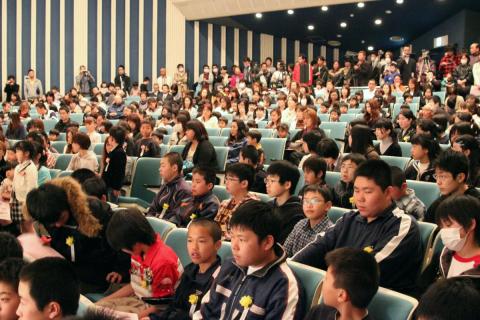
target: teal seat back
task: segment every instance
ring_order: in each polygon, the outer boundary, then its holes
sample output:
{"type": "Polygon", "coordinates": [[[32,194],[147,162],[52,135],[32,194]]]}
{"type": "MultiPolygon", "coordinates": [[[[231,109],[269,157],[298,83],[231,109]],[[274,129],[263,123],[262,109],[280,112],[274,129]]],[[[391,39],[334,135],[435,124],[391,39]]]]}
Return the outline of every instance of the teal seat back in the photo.
{"type": "MultiPolygon", "coordinates": [[[[58,175],[56,176],[60,178],[62,177],[66,177],[71,176],[71,174],[74,172],[72,171],[60,171],[58,175]]],[[[53,179],[53,176],[52,177],[53,179]]]]}
{"type": "Polygon", "coordinates": [[[393,166],[395,166],[403,170],[405,169],[405,167],[410,160],[410,158],[403,157],[389,156],[382,156],[384,155],[380,156],[381,159],[386,162],[392,167],[393,166]]]}
{"type": "Polygon", "coordinates": [[[327,214],[328,218],[334,223],[335,223],[346,213],[352,210],[350,209],[349,209],[338,207],[331,207],[327,214]]]}
{"type": "Polygon", "coordinates": [[[151,203],[155,195],[148,190],[146,186],[155,186],[160,185],[160,174],[159,176],[160,159],[156,158],[139,158],[134,165],[132,177],[131,188],[131,197],[139,198],[149,203],[151,203]]]}
{"type": "Polygon", "coordinates": [[[176,225],[168,221],[154,217],[153,217],[148,216],[147,219],[150,225],[151,225],[155,232],[159,234],[163,241],[164,240],[165,240],[169,232],[175,228],[176,228],[176,225]]]}
{"type": "Polygon", "coordinates": [[[57,142],[58,141],[66,141],[66,133],[64,132],[60,132],[58,136],[57,142]]]}
{"type": "Polygon", "coordinates": [[[82,295],[80,295],[79,304],[77,311],[77,316],[84,316],[86,312],[87,312],[89,308],[93,308],[95,307],[93,303],[89,299],[82,295]]]}
{"type": "Polygon", "coordinates": [[[318,113],[318,116],[320,120],[323,124],[323,122],[328,122],[329,120],[330,115],[328,113],[324,114],[320,113],[319,115],[318,113]]]}
{"type": "Polygon", "coordinates": [[[407,180],[408,187],[414,190],[417,197],[424,203],[427,208],[440,196],[440,192],[436,183],[419,181],[413,180],[407,180]]]}
{"type": "Polygon", "coordinates": [[[286,144],[286,139],[274,138],[262,138],[261,141],[262,148],[265,154],[265,164],[270,164],[275,160],[282,160],[283,158],[284,153],[286,144]]]}
{"type": "Polygon", "coordinates": [[[333,139],[342,139],[342,141],[345,137],[345,133],[347,124],[346,122],[325,122],[321,123],[320,128],[325,129],[323,130],[327,129],[331,130],[331,133],[329,137],[333,139]]]}
{"type": "Polygon", "coordinates": [[[221,172],[225,171],[228,154],[229,148],[227,147],[214,147],[216,155],[217,165],[217,170],[219,170],[221,172]]]}
{"type": "Polygon", "coordinates": [[[233,255],[232,252],[231,243],[227,241],[222,241],[222,244],[219,250],[218,249],[218,254],[221,258],[222,259],[222,263],[227,260],[232,259],[233,255]]]}
{"type": "Polygon", "coordinates": [[[402,157],[411,157],[411,148],[412,146],[410,142],[398,142],[401,148],[402,153],[402,157]]]}
{"type": "Polygon", "coordinates": [[[215,148],[216,147],[224,147],[226,144],[227,139],[228,141],[228,137],[218,136],[209,136],[209,140],[215,148]]]}
{"type": "Polygon", "coordinates": [[[298,168],[298,170],[300,174],[300,176],[295,189],[294,194],[295,195],[299,195],[300,192],[305,185],[304,174],[303,170],[300,168],[298,168]]]}
{"type": "Polygon", "coordinates": [[[160,157],[162,157],[168,152],[169,146],[164,144],[161,144],[160,147],[160,157]]]}
{"type": "Polygon", "coordinates": [[[252,129],[261,133],[262,135],[262,142],[264,138],[272,138],[274,130],[272,129],[268,129],[262,128],[264,129],[257,128],[259,129],[252,129]]]}
{"type": "Polygon", "coordinates": [[[297,279],[301,284],[303,288],[305,293],[306,308],[307,312],[312,306],[316,305],[319,300],[321,293],[321,285],[323,280],[325,276],[325,271],[315,268],[296,262],[290,260],[286,262],[295,275],[297,279]]]}
{"type": "Polygon", "coordinates": [[[98,143],[93,146],[93,150],[96,155],[103,155],[104,147],[104,143],[98,143]]]}
{"type": "Polygon", "coordinates": [[[206,130],[208,134],[209,138],[213,136],[220,136],[220,133],[221,129],[217,128],[206,128],[206,130]]]}
{"type": "Polygon", "coordinates": [[[404,320],[411,319],[413,313],[419,302],[415,299],[406,295],[398,293],[394,291],[380,287],[373,299],[368,307],[369,314],[371,314],[374,319],[391,320],[404,320]]]}
{"type": "Polygon", "coordinates": [[[54,129],[55,125],[57,124],[58,120],[52,119],[46,119],[48,120],[43,120],[45,131],[48,135],[48,133],[50,130],[54,129]]]}
{"type": "Polygon", "coordinates": [[[340,117],[340,122],[345,122],[349,123],[354,120],[362,116],[356,113],[348,113],[346,114],[341,114],[340,117]]]}
{"type": "Polygon", "coordinates": [[[263,129],[266,128],[266,127],[268,123],[268,121],[259,121],[257,124],[259,129],[263,129]]]}
{"type": "Polygon", "coordinates": [[[71,159],[74,156],[71,154],[59,154],[56,160],[55,167],[55,169],[58,169],[63,171],[66,170],[69,164],[71,159]]]}
{"type": "Polygon", "coordinates": [[[191,260],[188,253],[187,246],[187,228],[175,228],[169,232],[165,240],[165,244],[172,248],[177,255],[183,267],[191,263],[191,260]]]}
{"type": "Polygon", "coordinates": [[[419,221],[418,223],[421,240],[421,241],[423,245],[423,254],[424,258],[422,264],[422,269],[425,267],[428,261],[428,257],[431,249],[434,237],[434,234],[437,228],[437,225],[432,223],[425,222],[419,221]]]}
{"type": "Polygon", "coordinates": [[[230,133],[230,130],[232,129],[228,128],[224,128],[221,130],[221,134],[220,135],[224,137],[229,137],[230,133]]]}
{"type": "Polygon", "coordinates": [[[273,200],[274,199],[270,197],[266,194],[255,192],[251,192],[254,194],[260,199],[260,201],[267,203],[273,200]]]}
{"type": "Polygon", "coordinates": [[[337,184],[338,181],[340,181],[340,172],[327,171],[325,175],[325,181],[328,186],[333,187],[337,184]]]}
{"type": "Polygon", "coordinates": [[[181,155],[185,147],[184,145],[175,145],[171,147],[168,152],[170,153],[171,152],[176,152],[180,154],[181,155]]]}
{"type": "Polygon", "coordinates": [[[78,123],[80,125],[84,124],[83,123],[84,114],[82,113],[71,113],[70,116],[71,121],[78,123]]]}
{"type": "Polygon", "coordinates": [[[51,142],[51,147],[52,147],[60,153],[63,153],[64,151],[64,149],[67,143],[66,141],[55,141],[51,142]]]}
{"type": "Polygon", "coordinates": [[[56,169],[49,169],[51,178],[53,179],[58,176],[61,171],[62,170],[56,169]]]}
{"type": "Polygon", "coordinates": [[[229,193],[227,192],[225,186],[223,186],[215,185],[212,191],[213,191],[213,194],[216,195],[220,202],[224,200],[229,199],[230,197],[229,193]]]}

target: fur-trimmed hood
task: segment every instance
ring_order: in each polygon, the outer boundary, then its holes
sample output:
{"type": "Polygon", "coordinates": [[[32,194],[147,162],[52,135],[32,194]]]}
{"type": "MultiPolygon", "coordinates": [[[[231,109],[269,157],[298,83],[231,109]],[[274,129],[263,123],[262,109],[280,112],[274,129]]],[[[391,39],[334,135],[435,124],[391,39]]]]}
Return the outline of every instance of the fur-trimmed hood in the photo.
{"type": "MultiPolygon", "coordinates": [[[[60,177],[47,182],[62,188],[66,192],[72,216],[78,225],[78,231],[88,237],[97,237],[102,228],[102,226],[100,222],[92,213],[89,207],[89,202],[87,194],[82,189],[80,184],[74,179],[70,177],[60,177]]],[[[25,216],[31,220],[31,217],[25,204],[23,210],[25,216]]]]}

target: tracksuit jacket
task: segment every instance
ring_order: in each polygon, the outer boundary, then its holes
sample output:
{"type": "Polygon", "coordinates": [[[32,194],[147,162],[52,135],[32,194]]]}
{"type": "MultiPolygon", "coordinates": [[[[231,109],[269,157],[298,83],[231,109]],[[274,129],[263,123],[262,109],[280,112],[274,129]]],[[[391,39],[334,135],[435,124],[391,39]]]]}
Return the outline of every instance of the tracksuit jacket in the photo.
{"type": "Polygon", "coordinates": [[[295,255],[291,258],[295,261],[326,270],[325,254],[337,248],[348,247],[362,249],[374,255],[380,267],[380,285],[396,291],[408,294],[415,290],[415,284],[419,274],[423,257],[422,245],[418,225],[415,219],[392,204],[374,220],[368,223],[366,218],[362,217],[358,211],[350,211],[338,220],[334,227],[329,229],[323,237],[318,237],[295,255]]]}
{"type": "Polygon", "coordinates": [[[286,254],[278,243],[275,248],[278,258],[268,265],[247,275],[248,268],[240,267],[232,260],[227,260],[222,266],[220,272],[202,301],[201,310],[195,313],[193,319],[244,320],[272,319],[277,320],[285,319],[294,320],[300,320],[304,318],[305,302],[303,288],[286,262],[286,254]]]}

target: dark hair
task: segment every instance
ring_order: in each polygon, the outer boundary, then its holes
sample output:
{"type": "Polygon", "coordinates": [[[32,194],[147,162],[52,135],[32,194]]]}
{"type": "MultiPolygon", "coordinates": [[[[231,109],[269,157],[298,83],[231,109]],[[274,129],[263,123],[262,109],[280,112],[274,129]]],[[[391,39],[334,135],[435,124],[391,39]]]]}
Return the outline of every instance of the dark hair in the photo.
{"type": "Polygon", "coordinates": [[[439,134],[446,131],[447,128],[449,124],[449,118],[446,114],[442,113],[438,114],[433,115],[432,119],[437,126],[437,129],[439,134]]]}
{"type": "Polygon", "coordinates": [[[272,208],[269,204],[256,200],[252,200],[243,203],[235,210],[235,214],[231,216],[230,225],[231,229],[237,226],[241,228],[245,228],[250,230],[258,236],[258,240],[261,241],[265,239],[270,234],[274,239],[274,243],[279,237],[279,232],[281,229],[281,223],[278,217],[273,213],[272,208]]]}
{"type": "Polygon", "coordinates": [[[411,126],[414,127],[415,125],[416,118],[414,114],[411,110],[401,110],[399,114],[400,116],[400,114],[406,118],[412,120],[413,120],[411,126]]]}
{"type": "Polygon", "coordinates": [[[379,118],[374,125],[374,128],[377,129],[377,128],[386,130],[390,130],[390,134],[389,135],[392,140],[394,143],[398,142],[397,134],[394,129],[393,126],[392,122],[390,120],[383,118],[379,118]]]}
{"type": "Polygon", "coordinates": [[[432,284],[423,295],[416,310],[416,314],[417,318],[436,320],[477,319],[480,312],[480,294],[474,285],[471,279],[464,277],[455,277],[439,280],[432,284]]]}
{"type": "Polygon", "coordinates": [[[316,149],[319,142],[324,138],[322,134],[321,134],[317,131],[311,131],[302,136],[303,142],[305,142],[310,152],[316,152],[316,149]]]}
{"type": "Polygon", "coordinates": [[[365,155],[368,148],[373,146],[372,133],[370,127],[365,125],[359,124],[353,127],[350,134],[352,138],[351,151],[353,153],[359,153],[365,155]]]}
{"type": "Polygon", "coordinates": [[[363,163],[367,161],[366,157],[364,155],[357,153],[348,153],[350,154],[346,154],[342,159],[342,163],[348,160],[349,160],[354,163],[358,166],[363,163]]]}
{"type": "Polygon", "coordinates": [[[26,204],[29,214],[36,220],[43,224],[48,225],[58,221],[62,212],[66,211],[70,212],[70,206],[66,191],[60,187],[50,183],[46,183],[30,191],[27,195],[26,200],[26,204]]]}
{"type": "Polygon", "coordinates": [[[102,200],[102,196],[107,196],[107,187],[105,182],[102,178],[95,176],[85,180],[82,184],[83,189],[87,195],[95,197],[102,200]]]}
{"type": "Polygon", "coordinates": [[[113,310],[109,309],[104,309],[88,308],[82,316],[70,316],[62,319],[65,320],[118,320],[118,317],[113,310]]]}
{"type": "Polygon", "coordinates": [[[305,160],[302,167],[303,171],[306,171],[307,169],[313,171],[317,176],[321,171],[322,173],[322,180],[324,180],[327,169],[327,165],[326,161],[322,158],[317,156],[311,156],[305,160]]]}
{"type": "Polygon", "coordinates": [[[251,130],[246,133],[246,136],[256,140],[258,144],[261,141],[262,135],[258,130],[251,130]]]}
{"type": "Polygon", "coordinates": [[[476,138],[470,135],[462,135],[457,138],[456,143],[460,145],[462,151],[469,150],[470,152],[468,157],[469,163],[469,183],[472,183],[476,178],[476,173],[478,169],[480,161],[480,146],[476,138]]]}
{"type": "Polygon", "coordinates": [[[34,154],[32,158],[34,158],[36,161],[37,156],[41,155],[40,156],[37,161],[40,166],[46,166],[47,156],[45,152],[45,148],[43,146],[43,140],[41,144],[40,142],[34,141],[32,143],[34,150],[34,154]]]}
{"type": "Polygon", "coordinates": [[[194,119],[187,122],[185,127],[185,131],[190,130],[194,131],[194,135],[196,140],[200,142],[204,140],[208,140],[208,134],[203,123],[196,119],[194,119]]]}
{"type": "Polygon", "coordinates": [[[221,240],[222,232],[220,227],[218,223],[215,221],[209,219],[203,218],[195,218],[197,219],[194,219],[189,223],[188,228],[189,229],[193,226],[199,226],[208,229],[210,235],[213,239],[214,243],[221,240]]]}
{"type": "Polygon", "coordinates": [[[151,245],[155,243],[156,237],[156,233],[144,215],[136,208],[129,208],[127,209],[123,209],[114,213],[110,221],[106,230],[106,235],[109,245],[116,250],[126,249],[131,250],[136,243],[151,245]]]}
{"type": "Polygon", "coordinates": [[[326,264],[330,268],[334,276],[334,287],[346,290],[351,302],[354,307],[363,309],[367,307],[377,292],[379,285],[380,274],[378,265],[373,255],[359,249],[345,247],[334,250],[328,253],[325,258],[326,264]]]}
{"type": "Polygon", "coordinates": [[[412,145],[420,145],[423,149],[427,149],[428,151],[429,162],[434,162],[435,160],[441,152],[441,149],[437,141],[435,140],[427,134],[417,134],[412,137],[411,142],[412,145]]]}
{"type": "Polygon", "coordinates": [[[53,302],[57,302],[61,308],[63,316],[71,315],[75,315],[78,308],[80,295],[79,291],[79,281],[72,264],[68,261],[62,258],[47,257],[35,261],[25,266],[20,273],[20,281],[29,283],[30,291],[30,295],[34,300],[38,310],[43,310],[48,303],[53,302]]]}
{"type": "Polygon", "coordinates": [[[27,263],[23,258],[18,257],[12,258],[7,259],[0,263],[0,283],[4,283],[10,285],[16,292],[18,287],[20,271],[27,263]]]}
{"type": "Polygon", "coordinates": [[[122,127],[118,125],[114,126],[112,126],[109,130],[109,135],[114,139],[117,144],[121,146],[125,142],[126,136],[126,130],[122,127]]]}
{"type": "Polygon", "coordinates": [[[244,121],[243,121],[239,119],[234,119],[231,124],[236,123],[238,127],[237,137],[233,137],[231,133],[230,133],[229,137],[228,142],[234,142],[243,140],[245,137],[245,135],[248,131],[248,129],[244,121]]]}
{"type": "Polygon", "coordinates": [[[327,186],[323,186],[316,184],[312,184],[314,185],[309,185],[304,188],[303,193],[304,197],[308,192],[319,193],[323,198],[325,202],[333,201],[333,198],[332,193],[328,187],[327,186]]]}
{"type": "Polygon", "coordinates": [[[56,129],[52,129],[49,131],[49,135],[54,135],[59,136],[60,132],[56,129]]]}
{"type": "Polygon", "coordinates": [[[325,138],[321,140],[317,144],[316,148],[316,152],[320,157],[337,159],[339,155],[340,151],[337,144],[333,139],[329,138],[325,138]]]}
{"type": "Polygon", "coordinates": [[[23,249],[20,243],[15,236],[9,233],[5,232],[0,232],[0,248],[2,248],[0,251],[0,262],[2,262],[8,258],[23,258],[23,249]]]}
{"type": "Polygon", "coordinates": [[[396,166],[392,166],[391,168],[392,178],[392,186],[394,186],[400,188],[402,187],[403,183],[406,183],[406,176],[403,170],[396,166]]]}
{"type": "Polygon", "coordinates": [[[81,184],[88,179],[96,176],[96,175],[92,170],[85,168],[80,168],[82,169],[78,169],[72,172],[71,177],[77,181],[81,184]]]}
{"type": "Polygon", "coordinates": [[[203,177],[206,183],[207,184],[212,183],[210,184],[215,185],[216,179],[216,172],[214,168],[206,166],[201,166],[199,167],[195,167],[192,172],[192,174],[197,174],[203,177]]]}
{"type": "Polygon", "coordinates": [[[419,119],[416,124],[423,132],[423,134],[427,134],[434,139],[438,139],[440,132],[441,132],[440,127],[437,123],[432,120],[428,119],[419,119]]]}
{"type": "Polygon", "coordinates": [[[465,174],[465,182],[468,177],[469,171],[469,165],[467,157],[463,153],[450,150],[446,150],[439,155],[435,162],[435,168],[451,173],[454,179],[461,173],[465,174]]]}
{"type": "Polygon", "coordinates": [[[25,153],[26,152],[30,153],[29,154],[29,159],[33,159],[35,156],[35,150],[33,145],[31,141],[26,140],[23,140],[16,142],[13,148],[15,151],[19,150],[25,153]]]}
{"type": "Polygon", "coordinates": [[[176,152],[169,152],[162,157],[165,158],[166,158],[171,166],[175,165],[177,166],[177,170],[179,174],[181,173],[183,166],[183,160],[180,154],[176,152]]]}
{"type": "Polygon", "coordinates": [[[255,175],[255,171],[253,167],[249,165],[241,163],[234,163],[226,168],[225,175],[229,175],[229,174],[238,178],[240,182],[245,181],[245,179],[248,183],[248,188],[249,190],[252,186],[254,182],[255,175]]]}
{"type": "Polygon", "coordinates": [[[81,132],[77,132],[73,137],[72,139],[72,143],[75,143],[79,145],[81,149],[86,150],[90,149],[91,143],[89,136],[85,133],[81,132]]]}
{"type": "Polygon", "coordinates": [[[381,160],[368,160],[363,163],[359,165],[355,172],[354,181],[359,177],[364,177],[375,182],[375,184],[379,186],[383,192],[388,187],[392,185],[392,180],[391,169],[389,165],[385,161],[381,160]]]}
{"type": "Polygon", "coordinates": [[[241,149],[240,153],[243,158],[246,159],[250,160],[255,167],[258,164],[260,157],[258,150],[254,146],[250,145],[246,145],[241,149]]]}
{"type": "Polygon", "coordinates": [[[277,175],[279,178],[279,183],[284,185],[287,181],[291,181],[291,186],[289,191],[292,195],[295,190],[300,177],[300,173],[297,167],[291,163],[285,160],[281,160],[273,162],[268,168],[267,171],[267,175],[277,175]]]}
{"type": "Polygon", "coordinates": [[[463,135],[468,134],[473,136],[477,136],[478,132],[478,127],[474,124],[467,122],[459,122],[454,124],[453,124],[450,130],[449,139],[451,141],[454,134],[461,135],[463,135]]]}

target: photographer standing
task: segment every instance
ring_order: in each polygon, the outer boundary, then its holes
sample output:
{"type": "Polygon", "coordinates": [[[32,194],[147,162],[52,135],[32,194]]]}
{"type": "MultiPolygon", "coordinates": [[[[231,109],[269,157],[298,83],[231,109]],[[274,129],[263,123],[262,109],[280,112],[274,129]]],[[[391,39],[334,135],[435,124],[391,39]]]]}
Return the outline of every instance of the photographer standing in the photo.
{"type": "Polygon", "coordinates": [[[11,101],[11,97],[13,93],[17,93],[18,95],[19,90],[19,86],[16,82],[15,80],[15,76],[11,75],[9,75],[8,78],[8,80],[5,86],[4,91],[6,94],[6,101],[9,102],[11,101]]]}
{"type": "Polygon", "coordinates": [[[87,70],[86,66],[82,65],[81,64],[79,73],[75,78],[75,86],[82,96],[89,96],[90,94],[91,87],[95,85],[95,80],[91,73],[87,70]]]}

